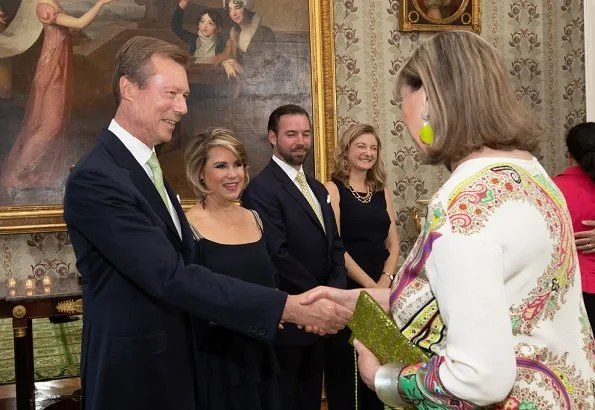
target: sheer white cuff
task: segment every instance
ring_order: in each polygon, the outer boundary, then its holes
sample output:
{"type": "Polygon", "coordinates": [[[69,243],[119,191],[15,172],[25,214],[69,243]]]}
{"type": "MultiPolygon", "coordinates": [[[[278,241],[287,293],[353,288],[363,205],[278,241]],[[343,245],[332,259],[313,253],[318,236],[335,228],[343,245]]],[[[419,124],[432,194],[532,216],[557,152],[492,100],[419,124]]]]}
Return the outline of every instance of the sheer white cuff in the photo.
{"type": "Polygon", "coordinates": [[[374,385],[376,393],[379,399],[387,405],[393,407],[400,407],[406,405],[400,395],[398,386],[399,376],[403,366],[396,363],[389,363],[380,367],[375,374],[374,385]]]}

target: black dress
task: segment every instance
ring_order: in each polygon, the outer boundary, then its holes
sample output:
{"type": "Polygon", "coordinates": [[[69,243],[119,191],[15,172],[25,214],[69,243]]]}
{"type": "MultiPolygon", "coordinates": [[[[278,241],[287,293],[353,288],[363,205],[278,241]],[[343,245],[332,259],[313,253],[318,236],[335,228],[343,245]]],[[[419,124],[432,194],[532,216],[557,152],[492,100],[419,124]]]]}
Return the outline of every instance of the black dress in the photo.
{"type": "MultiPolygon", "coordinates": [[[[361,203],[341,181],[332,179],[339,191],[340,203],[340,226],[341,236],[346,251],[361,268],[376,282],[380,279],[386,259],[390,254],[385,245],[390,225],[390,218],[387,212],[386,200],[384,190],[373,193],[370,203],[361,203]]],[[[329,410],[355,409],[355,368],[354,348],[347,342],[351,334],[350,329],[346,328],[333,338],[333,346],[328,358],[333,363],[327,368],[326,381],[329,410]]],[[[373,391],[367,388],[358,374],[358,409],[363,410],[381,410],[385,407],[373,391]]],[[[363,287],[348,277],[348,289],[363,287]]],[[[363,197],[366,193],[360,193],[363,197]]]]}
{"type": "MultiPolygon", "coordinates": [[[[272,346],[266,343],[211,323],[205,331],[195,332],[195,344],[199,410],[280,410],[277,376],[279,368],[272,346]]],[[[276,269],[271,262],[263,235],[257,242],[233,245],[220,244],[204,238],[194,229],[201,264],[215,272],[228,275],[251,283],[276,288],[276,269]]],[[[260,219],[255,215],[260,226],[260,219]]]]}

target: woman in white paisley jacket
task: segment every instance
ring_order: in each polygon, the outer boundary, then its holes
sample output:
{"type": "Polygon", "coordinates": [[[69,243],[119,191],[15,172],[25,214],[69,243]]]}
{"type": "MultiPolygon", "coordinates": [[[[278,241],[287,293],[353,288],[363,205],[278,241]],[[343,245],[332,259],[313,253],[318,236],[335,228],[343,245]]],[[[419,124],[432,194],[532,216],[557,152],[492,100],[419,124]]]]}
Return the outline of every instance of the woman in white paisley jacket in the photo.
{"type": "MultiPolygon", "coordinates": [[[[402,99],[401,116],[414,142],[430,164],[443,164],[453,173],[430,201],[426,222],[418,239],[394,281],[391,290],[369,289],[370,293],[390,312],[404,335],[433,356],[424,363],[392,363],[381,365],[370,351],[360,343],[356,343],[361,377],[386,404],[393,406],[410,405],[425,409],[470,409],[487,406],[498,409],[594,409],[595,344],[582,299],[580,277],[570,217],[563,197],[532,153],[537,149],[540,129],[534,118],[513,93],[506,70],[494,48],[471,32],[452,31],[438,34],[419,46],[399,74],[394,91],[402,99]]],[[[329,290],[310,297],[328,296],[352,308],[359,292],[329,290]]]]}

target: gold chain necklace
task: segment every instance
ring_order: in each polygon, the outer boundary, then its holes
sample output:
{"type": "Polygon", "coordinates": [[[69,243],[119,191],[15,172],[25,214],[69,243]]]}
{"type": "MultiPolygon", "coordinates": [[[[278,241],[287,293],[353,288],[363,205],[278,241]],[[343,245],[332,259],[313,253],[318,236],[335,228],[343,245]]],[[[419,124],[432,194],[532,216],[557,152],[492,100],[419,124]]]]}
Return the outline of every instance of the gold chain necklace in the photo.
{"type": "Polygon", "coordinates": [[[361,202],[366,204],[370,202],[372,197],[372,190],[370,185],[368,183],[367,188],[367,193],[364,195],[362,195],[353,188],[351,184],[349,184],[348,187],[349,190],[356,199],[361,202]]]}

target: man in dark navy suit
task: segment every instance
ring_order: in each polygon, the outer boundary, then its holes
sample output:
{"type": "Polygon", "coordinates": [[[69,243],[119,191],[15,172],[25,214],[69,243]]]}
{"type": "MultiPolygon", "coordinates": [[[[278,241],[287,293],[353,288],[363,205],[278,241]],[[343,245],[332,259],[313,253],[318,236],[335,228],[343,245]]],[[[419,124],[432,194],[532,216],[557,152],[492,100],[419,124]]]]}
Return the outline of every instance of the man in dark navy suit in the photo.
{"type": "Polygon", "coordinates": [[[170,140],[176,124],[187,111],[185,100],[189,89],[185,68],[188,58],[184,51],[164,41],[147,37],[136,37],[125,43],[116,56],[113,90],[118,103],[116,114],[108,129],[102,132],[90,152],[81,159],[69,177],[64,202],[64,215],[77,258],[77,266],[82,275],[84,309],[81,364],[81,378],[84,410],[195,410],[198,383],[193,352],[193,335],[199,335],[210,321],[267,342],[274,340],[280,320],[317,327],[332,333],[343,327],[350,314],[348,310],[328,301],[318,305],[301,306],[298,296],[288,296],[285,292],[245,283],[227,276],[219,275],[193,263],[198,262],[191,230],[178,201],[163,177],[154,149],[156,145],[170,140]],[[190,321],[190,315],[198,316],[205,321],[190,321]]]}
{"type": "MultiPolygon", "coordinates": [[[[279,271],[278,288],[291,293],[301,293],[320,285],[342,288],[346,287],[346,270],[344,264],[344,249],[338,233],[328,194],[323,185],[315,179],[304,175],[302,166],[310,150],[312,140],[310,117],[302,107],[295,105],[286,105],[276,109],[270,116],[268,126],[268,138],[273,148],[273,156],[266,168],[250,182],[242,197],[243,205],[258,212],[264,223],[264,232],[272,259],[279,271]]],[[[309,334],[293,325],[287,325],[285,330],[276,336],[275,349],[281,367],[280,384],[281,399],[286,410],[320,410],[320,404],[324,363],[324,339],[317,335],[309,334]]]]}

